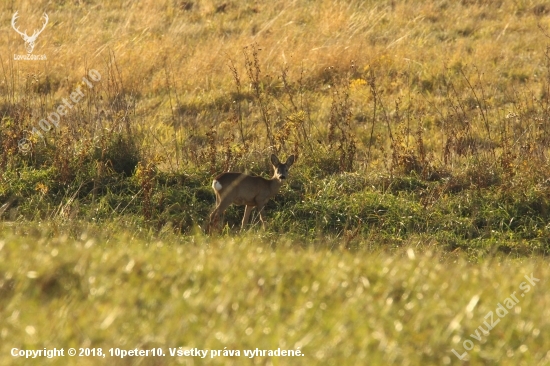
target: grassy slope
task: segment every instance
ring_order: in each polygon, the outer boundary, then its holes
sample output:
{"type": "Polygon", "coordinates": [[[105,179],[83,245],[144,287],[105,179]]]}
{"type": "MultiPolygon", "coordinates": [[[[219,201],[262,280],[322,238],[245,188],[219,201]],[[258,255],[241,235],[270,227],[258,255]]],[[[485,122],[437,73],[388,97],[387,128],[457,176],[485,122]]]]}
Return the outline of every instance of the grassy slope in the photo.
{"type": "MultiPolygon", "coordinates": [[[[503,246],[502,251],[515,254],[546,253],[548,244],[549,194],[547,153],[550,130],[545,122],[550,116],[550,96],[544,44],[548,7],[532,2],[414,2],[400,3],[360,2],[263,2],[251,5],[246,2],[179,1],[105,2],[87,1],[85,7],[68,2],[50,6],[45,2],[1,5],[5,22],[18,9],[22,28],[40,21],[37,7],[42,4],[50,15],[51,23],[40,37],[36,52],[48,54],[47,63],[2,61],[0,152],[0,200],[12,203],[0,213],[6,219],[111,220],[122,214],[131,215],[138,226],[147,222],[158,229],[167,224],[182,232],[191,232],[196,225],[203,227],[214,200],[208,183],[215,173],[228,169],[267,174],[266,158],[274,148],[282,155],[299,154],[290,187],[268,208],[273,230],[311,237],[319,233],[338,236],[356,232],[365,240],[380,232],[380,241],[399,243],[413,235],[429,234],[450,249],[490,248],[503,246]],[[103,77],[75,110],[61,120],[59,132],[46,134],[46,142],[35,140],[30,154],[20,154],[16,142],[72,92],[88,68],[97,68],[103,77]],[[240,82],[239,92],[230,68],[232,59],[240,82]],[[254,66],[253,42],[258,43],[258,67],[254,66]],[[119,176],[124,170],[131,178],[119,176]]],[[[6,54],[23,52],[22,40],[13,32],[7,32],[6,54]]],[[[237,225],[242,211],[231,208],[227,216],[230,227],[237,225]]]]}
{"type": "MultiPolygon", "coordinates": [[[[548,363],[549,297],[547,290],[548,266],[540,259],[489,261],[474,265],[467,262],[462,257],[401,250],[395,253],[316,249],[314,245],[302,245],[283,238],[257,234],[211,239],[201,236],[152,238],[146,240],[120,232],[111,236],[108,229],[90,228],[74,240],[62,233],[71,228],[49,226],[41,229],[31,228],[3,229],[0,254],[0,272],[2,276],[0,317],[7,320],[1,326],[1,354],[7,355],[11,348],[72,347],[133,348],[174,347],[245,350],[250,349],[301,349],[306,356],[294,359],[269,359],[221,358],[205,361],[180,359],[181,364],[313,364],[378,365],[459,364],[451,349],[464,353],[462,342],[483,323],[484,317],[514,292],[520,301],[480,342],[473,340],[475,347],[469,354],[470,364],[531,365],[548,363]],[[519,286],[531,272],[540,282],[522,297],[519,286]]],[[[136,364],[136,359],[113,360],[78,359],[78,364],[136,364]]],[[[140,364],[175,364],[175,358],[145,359],[140,364]]],[[[4,355],[0,364],[22,364],[4,355]]],[[[66,357],[51,364],[68,364],[66,357]]]]}
{"type": "MultiPolygon", "coordinates": [[[[40,1],[0,4],[2,25],[19,9],[21,29],[32,29],[44,8],[51,20],[34,53],[48,55],[48,62],[14,62],[3,56],[0,80],[0,199],[2,220],[12,221],[0,229],[0,364],[27,364],[6,356],[12,347],[141,347],[258,348],[301,347],[306,356],[299,359],[257,359],[256,364],[456,364],[451,348],[463,353],[462,342],[482,324],[484,316],[518,288],[527,273],[542,280],[470,353],[471,364],[548,364],[548,295],[543,291],[549,268],[538,254],[549,252],[550,190],[548,161],[550,88],[546,49],[549,6],[535,1],[305,1],[233,2],[201,1],[40,1]],[[283,156],[296,151],[300,156],[288,185],[268,206],[269,231],[237,235],[233,229],[219,238],[207,238],[193,232],[203,226],[214,201],[209,185],[213,174],[227,168],[264,174],[273,144],[283,156]],[[30,155],[19,154],[16,141],[73,90],[88,68],[99,69],[103,79],[80,107],[63,120],[61,130],[34,144],[30,155]],[[259,98],[248,75],[243,48],[255,42],[259,48],[259,98]],[[261,107],[267,108],[275,145],[267,137],[261,107]],[[239,94],[228,65],[233,60],[242,86],[239,94]],[[290,83],[288,92],[281,79],[285,66],[290,83]]],[[[7,28],[0,54],[24,53],[23,41],[7,28]]],[[[243,209],[231,208],[225,215],[230,227],[238,226],[243,209]]],[[[226,358],[203,363],[240,364],[253,361],[226,358]]],[[[172,364],[173,359],[142,359],[143,364],[172,364]]],[[[92,359],[73,359],[91,364],[103,362],[92,359]]],[[[124,359],[119,364],[135,364],[136,359],[124,359]]]]}

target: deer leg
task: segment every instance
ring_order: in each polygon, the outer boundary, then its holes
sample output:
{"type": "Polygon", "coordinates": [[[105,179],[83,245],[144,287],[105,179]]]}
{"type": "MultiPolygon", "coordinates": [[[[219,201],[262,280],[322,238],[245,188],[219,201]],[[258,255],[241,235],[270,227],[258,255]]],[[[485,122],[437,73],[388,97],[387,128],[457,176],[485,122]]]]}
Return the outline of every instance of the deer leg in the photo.
{"type": "Polygon", "coordinates": [[[264,210],[264,205],[260,206],[257,206],[260,217],[260,221],[261,219],[263,229],[265,230],[265,226],[266,220],[264,210]]]}
{"type": "Polygon", "coordinates": [[[223,224],[223,220],[219,220],[220,219],[220,215],[224,215],[223,214],[227,208],[231,203],[230,201],[221,199],[217,196],[217,202],[218,202],[216,207],[213,211],[210,216],[210,223],[209,227],[217,226],[221,229],[224,226],[220,225],[223,224]],[[220,224],[218,225],[218,221],[220,221],[220,224]]]}
{"type": "Polygon", "coordinates": [[[217,208],[219,207],[220,198],[218,193],[216,192],[215,191],[216,204],[214,209],[211,213],[209,217],[209,223],[207,229],[208,234],[212,234],[213,228],[213,227],[216,223],[218,218],[218,212],[217,208]]]}
{"type": "Polygon", "coordinates": [[[219,219],[218,210],[219,209],[215,208],[210,215],[210,219],[208,227],[208,233],[211,234],[213,233],[213,230],[216,225],[217,227],[218,217],[219,219]]]}
{"type": "Polygon", "coordinates": [[[248,224],[249,220],[250,214],[253,208],[253,206],[246,205],[245,207],[245,211],[244,216],[242,222],[241,230],[244,230],[245,226],[248,224]]]}

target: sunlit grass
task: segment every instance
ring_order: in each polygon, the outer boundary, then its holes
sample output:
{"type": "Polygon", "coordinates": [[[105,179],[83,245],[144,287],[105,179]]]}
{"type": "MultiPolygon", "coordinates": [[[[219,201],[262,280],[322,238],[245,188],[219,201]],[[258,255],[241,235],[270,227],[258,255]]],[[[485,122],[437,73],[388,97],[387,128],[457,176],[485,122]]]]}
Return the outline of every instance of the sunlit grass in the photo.
{"type": "MultiPolygon", "coordinates": [[[[180,237],[168,235],[161,239],[128,233],[116,227],[105,229],[91,227],[75,237],[54,233],[59,229],[52,224],[36,229],[31,227],[3,228],[0,243],[0,315],[5,321],[0,328],[2,364],[27,364],[9,357],[12,347],[23,349],[101,347],[105,353],[112,347],[124,349],[162,347],[168,355],[168,348],[230,349],[243,351],[247,349],[301,349],[305,356],[297,358],[259,358],[232,357],[191,361],[183,358],[141,358],[142,364],[346,364],[456,364],[458,360],[451,350],[464,353],[463,342],[468,338],[475,343],[467,357],[473,363],[487,363],[505,365],[549,363],[548,343],[543,336],[550,331],[549,296],[545,290],[549,267],[541,259],[489,260],[473,266],[460,255],[442,255],[436,250],[417,251],[412,243],[390,254],[383,251],[328,249],[263,234],[213,238],[200,236],[180,237]],[[480,342],[470,337],[483,322],[487,313],[492,311],[515,291],[519,301],[480,342]],[[541,280],[522,296],[519,287],[530,274],[541,280]]],[[[41,359],[35,364],[135,364],[136,359],[65,358],[51,360],[41,359]]]]}

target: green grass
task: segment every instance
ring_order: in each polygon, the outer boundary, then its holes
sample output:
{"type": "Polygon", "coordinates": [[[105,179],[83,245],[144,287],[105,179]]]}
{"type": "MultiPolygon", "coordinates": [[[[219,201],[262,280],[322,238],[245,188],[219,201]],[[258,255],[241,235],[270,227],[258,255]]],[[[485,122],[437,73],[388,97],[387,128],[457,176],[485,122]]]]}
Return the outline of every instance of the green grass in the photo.
{"type": "MultiPolygon", "coordinates": [[[[549,249],[550,185],[539,177],[507,176],[503,173],[491,174],[473,169],[439,181],[428,181],[414,175],[393,177],[377,174],[363,175],[356,173],[332,174],[322,178],[299,163],[291,169],[291,177],[278,195],[267,204],[268,231],[275,235],[291,234],[306,243],[320,236],[341,238],[349,249],[362,248],[368,241],[369,247],[400,246],[403,242],[422,237],[437,241],[440,249],[465,251],[473,261],[498,252],[512,257],[538,255],[547,255],[549,249]]],[[[3,175],[13,180],[13,184],[4,187],[3,197],[13,197],[3,215],[9,219],[52,220],[57,223],[65,223],[82,218],[86,221],[101,224],[124,221],[154,232],[165,230],[190,235],[199,227],[204,231],[208,223],[208,217],[215,203],[209,174],[201,171],[188,174],[154,172],[150,175],[137,174],[129,178],[113,172],[97,184],[93,176],[67,184],[60,184],[52,170],[34,170],[29,168],[3,175]]],[[[239,230],[244,208],[232,205],[225,213],[226,231],[235,234],[239,230]]],[[[259,227],[259,219],[253,215],[253,227],[259,227]]]]}
{"type": "Polygon", "coordinates": [[[412,242],[392,251],[338,248],[338,239],[333,250],[280,235],[252,233],[214,238],[199,235],[155,237],[145,233],[131,233],[116,227],[91,226],[86,229],[44,224],[36,226],[2,227],[0,244],[0,317],[5,320],[0,328],[2,364],[139,364],[148,365],[181,364],[223,364],[362,365],[366,364],[435,365],[460,363],[452,351],[464,352],[463,342],[469,338],[475,345],[467,356],[471,364],[530,365],[549,363],[548,342],[544,335],[550,333],[549,298],[545,282],[550,274],[543,259],[487,259],[478,264],[469,263],[464,256],[423,248],[412,242]],[[12,347],[26,349],[83,347],[96,348],[147,349],[161,347],[167,355],[168,349],[181,347],[214,350],[240,350],[242,357],[193,358],[77,358],[42,359],[24,362],[9,357],[12,347]],[[515,291],[519,301],[480,342],[470,337],[483,322],[486,316],[515,291]],[[255,349],[300,349],[305,356],[294,358],[244,357],[244,350],[255,349]],[[540,280],[523,298],[519,287],[531,273],[540,280]]]}

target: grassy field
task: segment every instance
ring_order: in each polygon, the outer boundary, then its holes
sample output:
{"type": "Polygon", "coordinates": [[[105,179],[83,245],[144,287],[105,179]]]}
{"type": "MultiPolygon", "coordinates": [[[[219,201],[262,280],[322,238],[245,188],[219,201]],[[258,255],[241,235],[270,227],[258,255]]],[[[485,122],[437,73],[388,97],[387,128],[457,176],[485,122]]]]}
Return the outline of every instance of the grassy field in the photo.
{"type": "Polygon", "coordinates": [[[34,364],[200,365],[204,364],[357,365],[435,365],[460,363],[452,348],[470,364],[526,365],[547,364],[550,360],[546,336],[550,331],[548,279],[549,271],[545,258],[489,260],[474,265],[459,255],[443,254],[424,249],[415,250],[413,245],[395,252],[333,249],[268,233],[240,235],[216,239],[201,235],[156,237],[117,230],[112,234],[103,227],[63,227],[49,226],[3,228],[0,254],[1,288],[1,365],[32,363],[8,357],[13,347],[23,349],[85,347],[101,348],[106,358],[95,357],[38,359],[34,364]],[[136,349],[162,348],[167,357],[119,358],[109,356],[110,348],[136,349]],[[302,350],[304,357],[245,357],[244,350],[302,350]],[[209,350],[207,357],[169,357],[169,348],[209,350]],[[240,356],[211,356],[211,350],[240,350],[240,356]],[[505,302],[512,294],[518,299],[517,305],[505,302]],[[495,326],[487,335],[484,321],[495,326]],[[525,275],[535,277],[532,287],[525,275]],[[497,311],[499,304],[511,307],[497,311]]]}
{"type": "Polygon", "coordinates": [[[550,249],[550,16],[550,5],[537,1],[257,1],[152,1],[3,1],[0,6],[3,41],[0,45],[0,305],[0,365],[33,363],[10,356],[11,349],[76,348],[164,349],[240,350],[241,356],[209,358],[171,357],[40,359],[35,363],[74,364],[386,364],[550,364],[548,335],[547,256],[550,249]],[[262,231],[256,214],[248,231],[238,232],[244,208],[232,206],[226,211],[223,232],[212,236],[204,234],[215,202],[211,179],[222,171],[238,171],[271,177],[269,157],[274,152],[282,159],[294,153],[297,158],[287,183],[266,207],[267,229],[262,231]],[[16,26],[30,34],[41,27],[43,11],[50,18],[32,53],[47,60],[20,60],[27,52],[24,40],[10,26],[17,10],[16,26]],[[245,359],[244,350],[300,349],[304,355],[293,358],[261,356],[245,359]],[[483,334],[485,315],[507,312],[488,334],[483,334]],[[531,275],[540,280],[527,292],[519,286],[531,275]]]}

